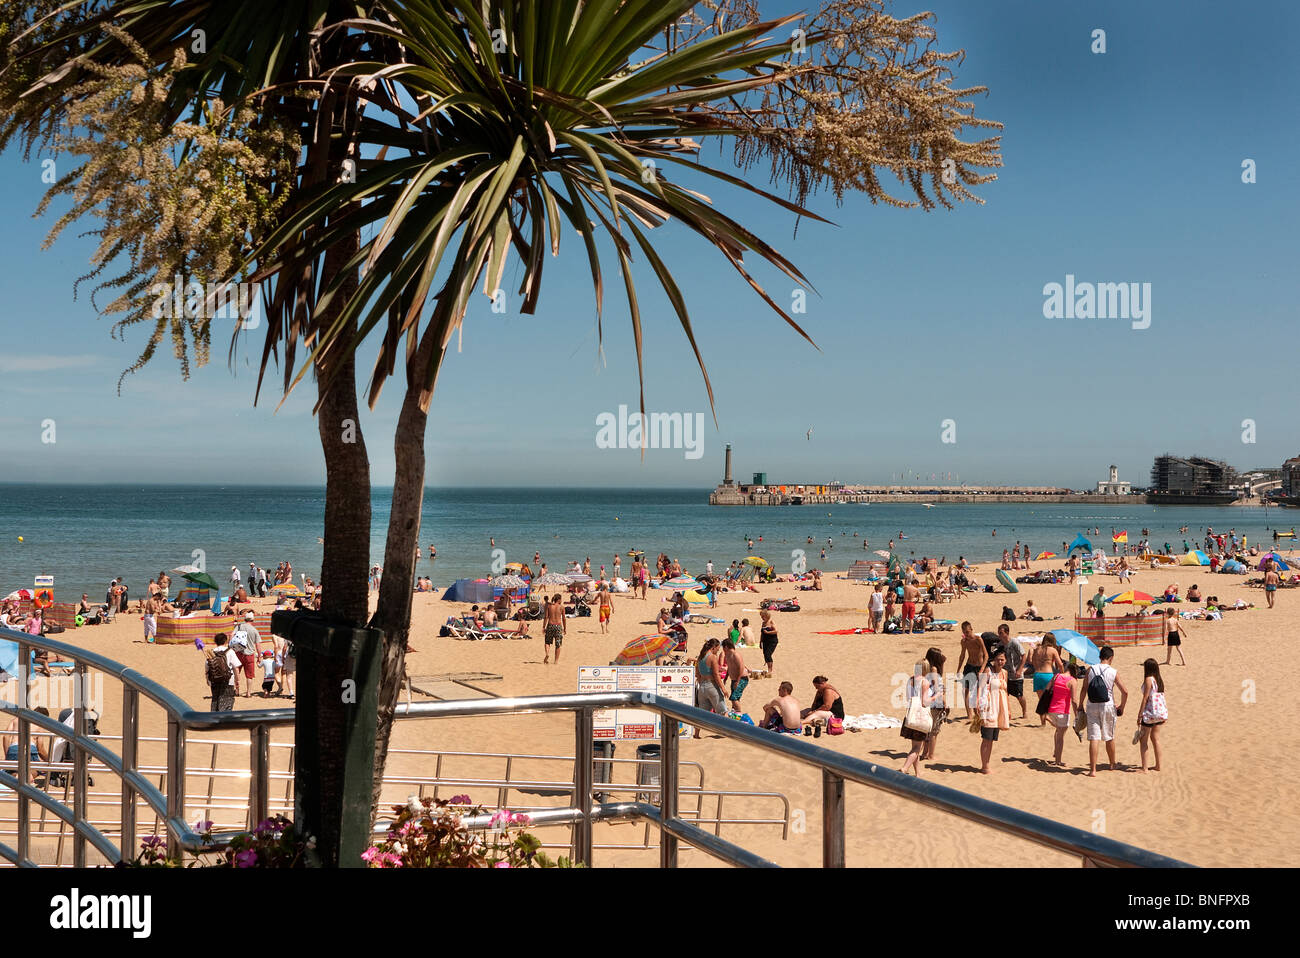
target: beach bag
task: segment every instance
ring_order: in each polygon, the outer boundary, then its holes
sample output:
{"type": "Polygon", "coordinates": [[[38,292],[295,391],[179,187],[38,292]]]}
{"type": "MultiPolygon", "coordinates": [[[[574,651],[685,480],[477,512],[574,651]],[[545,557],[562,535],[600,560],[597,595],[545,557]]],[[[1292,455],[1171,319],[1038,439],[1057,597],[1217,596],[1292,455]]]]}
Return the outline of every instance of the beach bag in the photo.
{"type": "Polygon", "coordinates": [[[1107,685],[1101,672],[1089,670],[1091,675],[1087,689],[1087,697],[1089,702],[1095,704],[1103,704],[1110,701],[1111,696],[1110,689],[1107,685]]]}
{"type": "Polygon", "coordinates": [[[832,717],[828,720],[827,729],[827,735],[840,735],[844,734],[843,719],[836,717],[832,717]]]}
{"type": "Polygon", "coordinates": [[[1053,692],[1053,684],[1049,684],[1041,693],[1036,708],[1036,715],[1043,716],[1048,714],[1053,692]]]}
{"type": "Polygon", "coordinates": [[[1156,691],[1151,694],[1148,702],[1147,717],[1153,721],[1163,721],[1168,719],[1168,713],[1165,698],[1163,693],[1156,691]]]}
{"type": "Polygon", "coordinates": [[[205,674],[210,686],[218,689],[228,684],[233,674],[225,652],[215,652],[208,657],[205,669],[205,674]]]}
{"type": "Polygon", "coordinates": [[[923,706],[921,695],[915,695],[909,700],[908,712],[903,724],[907,728],[913,731],[929,734],[933,729],[933,721],[930,709],[923,706]]]}

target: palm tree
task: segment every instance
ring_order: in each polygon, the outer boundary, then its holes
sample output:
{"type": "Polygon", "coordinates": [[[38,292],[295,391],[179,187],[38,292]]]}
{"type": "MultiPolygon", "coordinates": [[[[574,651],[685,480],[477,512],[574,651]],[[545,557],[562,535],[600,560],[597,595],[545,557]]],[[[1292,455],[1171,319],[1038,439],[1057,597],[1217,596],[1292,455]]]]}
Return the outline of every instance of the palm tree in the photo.
{"type": "MultiPolygon", "coordinates": [[[[513,251],[522,263],[521,312],[532,313],[540,298],[544,265],[570,226],[582,239],[591,271],[598,330],[605,296],[601,246],[613,251],[628,304],[641,374],[642,321],[632,263],[640,256],[666,294],[695,354],[713,402],[685,300],[652,232],[674,221],[704,239],[801,335],[808,336],[754,278],[745,255],[763,260],[803,287],[809,283],[793,263],[698,191],[710,183],[738,188],[801,217],[818,219],[803,203],[818,187],[865,192],[873,201],[905,204],[884,191],[876,170],[889,170],[923,206],[975,197],[966,188],[993,178],[977,170],[1000,165],[997,138],[962,141],[961,128],[995,126],[974,117],[968,91],[951,88],[953,55],[936,52],[929,16],[895,20],[882,12],[882,0],[832,0],[791,36],[793,17],[761,22],[749,0],[630,0],[590,3],[579,0],[413,0],[359,4],[297,2],[278,25],[226,5],[129,0],[37,43],[21,62],[26,76],[41,76],[10,125],[32,136],[76,98],[86,63],[138,63],[141,54],[105,24],[118,24],[153,64],[166,63],[178,38],[221,22],[220,41],[169,84],[170,115],[200,114],[219,93],[222,115],[251,103],[261,124],[278,123],[299,132],[307,150],[295,181],[274,184],[275,222],[238,235],[239,265],[268,287],[271,307],[260,372],[280,361],[286,394],[310,372],[317,379],[317,415],[328,470],[323,588],[328,609],[348,622],[364,622],[369,482],[365,445],[341,441],[342,423],[356,420],[355,350],[370,337],[380,348],[366,389],[371,406],[401,363],[404,392],[394,440],[396,468],[382,589],[372,625],[385,633],[374,801],[378,793],[403,671],[424,480],[427,413],[447,346],[463,322],[474,290],[496,294],[513,251]],[[731,142],[741,167],[770,159],[772,180],[792,188],[789,201],[700,159],[700,144],[731,142]]],[[[327,735],[343,733],[336,685],[317,691],[327,735]]]]}

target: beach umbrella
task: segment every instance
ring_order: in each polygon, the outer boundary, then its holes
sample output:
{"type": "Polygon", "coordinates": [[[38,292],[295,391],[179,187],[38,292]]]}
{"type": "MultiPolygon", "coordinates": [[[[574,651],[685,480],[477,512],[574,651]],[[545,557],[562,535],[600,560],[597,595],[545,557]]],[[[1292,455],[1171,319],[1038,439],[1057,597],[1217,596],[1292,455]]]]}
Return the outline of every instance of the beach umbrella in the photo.
{"type": "Polygon", "coordinates": [[[1122,604],[1127,604],[1150,605],[1155,601],[1153,596],[1144,592],[1133,590],[1129,590],[1110,597],[1105,600],[1109,603],[1122,604]]]}
{"type": "Polygon", "coordinates": [[[286,582],[272,587],[271,591],[278,595],[283,595],[293,597],[303,596],[306,594],[295,584],[290,582],[286,582]]]}
{"type": "Polygon", "coordinates": [[[1056,639],[1058,647],[1064,650],[1086,664],[1093,665],[1100,663],[1100,654],[1099,650],[1088,637],[1077,631],[1065,629],[1056,629],[1051,631],[1056,639]]]}
{"type": "Polygon", "coordinates": [[[1093,547],[1089,540],[1080,533],[1070,544],[1067,550],[1067,555],[1071,554],[1076,548],[1081,548],[1087,553],[1093,552],[1093,547]]]}
{"type": "Polygon", "coordinates": [[[580,572],[576,573],[565,573],[571,584],[579,584],[593,581],[592,576],[580,572]]]}
{"type": "Polygon", "coordinates": [[[198,573],[203,571],[199,566],[191,564],[189,565],[183,565],[170,570],[173,573],[184,575],[191,573],[198,573]]]}
{"type": "Polygon", "coordinates": [[[5,640],[0,640],[0,671],[14,676],[18,675],[18,646],[16,642],[5,640]]]}
{"type": "Polygon", "coordinates": [[[489,580],[491,585],[495,588],[499,588],[505,590],[513,590],[526,587],[528,583],[517,575],[498,575],[489,580]]]}
{"type": "Polygon", "coordinates": [[[757,556],[750,556],[743,559],[744,564],[749,565],[757,569],[763,569],[767,568],[769,564],[768,561],[761,557],[757,556]]]}
{"type": "Polygon", "coordinates": [[[884,550],[875,550],[874,554],[882,558],[888,559],[891,555],[888,551],[884,550]]]}
{"type": "Polygon", "coordinates": [[[508,570],[513,570],[517,571],[522,570],[524,564],[517,562],[513,562],[511,563],[507,563],[505,567],[508,570]]]}
{"type": "Polygon", "coordinates": [[[1265,570],[1268,562],[1273,561],[1277,563],[1280,571],[1289,571],[1290,567],[1282,557],[1274,552],[1270,552],[1261,558],[1260,562],[1257,568],[1261,571],[1265,570]]]}
{"type": "Polygon", "coordinates": [[[28,589],[20,589],[12,592],[4,598],[7,600],[31,600],[33,596],[32,591],[28,589]]]}
{"type": "Polygon", "coordinates": [[[1002,569],[998,569],[994,571],[998,580],[1008,592],[1014,593],[1018,593],[1018,586],[1006,572],[1002,569]]]}
{"type": "Polygon", "coordinates": [[[532,583],[533,587],[544,586],[569,586],[573,581],[571,577],[565,574],[556,572],[549,572],[534,579],[532,583]]]}
{"type": "Polygon", "coordinates": [[[1035,559],[1040,560],[1058,557],[1056,553],[1048,551],[1045,551],[1038,554],[1035,559]]]}
{"type": "Polygon", "coordinates": [[[215,591],[219,591],[219,586],[211,576],[205,572],[197,572],[192,572],[184,573],[182,577],[186,580],[193,583],[198,586],[215,591]]]}
{"type": "Polygon", "coordinates": [[[670,653],[679,640],[674,637],[663,634],[646,634],[638,637],[627,644],[614,661],[614,665],[644,665],[670,653]]]}

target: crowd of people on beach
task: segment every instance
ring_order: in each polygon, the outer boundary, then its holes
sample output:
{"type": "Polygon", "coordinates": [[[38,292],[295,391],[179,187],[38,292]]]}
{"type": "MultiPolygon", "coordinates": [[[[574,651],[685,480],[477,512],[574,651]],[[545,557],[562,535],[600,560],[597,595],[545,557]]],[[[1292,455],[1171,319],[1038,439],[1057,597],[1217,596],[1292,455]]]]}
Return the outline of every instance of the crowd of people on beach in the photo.
{"type": "MultiPolygon", "coordinates": [[[[969,620],[962,623],[961,647],[956,676],[945,675],[946,656],[934,646],[916,663],[904,689],[907,714],[899,734],[911,744],[901,770],[919,775],[923,762],[934,760],[937,738],[945,725],[959,720],[950,717],[953,698],[960,698],[969,730],[980,735],[979,772],[990,775],[992,754],[1001,732],[1012,729],[1013,703],[1018,704],[1022,723],[1028,718],[1024,684],[1031,678],[1039,726],[1054,728],[1052,759],[1038,758],[1053,767],[1066,768],[1063,754],[1066,732],[1072,729],[1081,742],[1088,736],[1088,777],[1096,776],[1100,751],[1104,745],[1109,769],[1118,769],[1115,741],[1117,720],[1125,714],[1130,694],[1114,665],[1114,648],[1102,646],[1097,664],[1081,664],[1059,647],[1052,631],[1025,647],[1020,640],[1013,640],[1006,622],[994,632],[975,633],[969,620]]],[[[1149,770],[1161,771],[1160,730],[1169,717],[1160,665],[1153,657],[1144,661],[1134,741],[1140,748],[1140,772],[1148,771],[1148,755],[1154,758],[1149,770]]]]}

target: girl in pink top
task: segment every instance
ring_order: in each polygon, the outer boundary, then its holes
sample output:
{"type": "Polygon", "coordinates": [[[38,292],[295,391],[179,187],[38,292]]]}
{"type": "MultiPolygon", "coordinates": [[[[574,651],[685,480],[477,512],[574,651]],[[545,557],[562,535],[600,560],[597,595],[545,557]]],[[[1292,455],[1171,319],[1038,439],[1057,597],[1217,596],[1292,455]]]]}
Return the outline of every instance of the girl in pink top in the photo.
{"type": "Polygon", "coordinates": [[[1071,704],[1077,696],[1078,687],[1076,678],[1069,672],[1056,673],[1046,691],[1051,697],[1047,717],[1055,729],[1054,752],[1053,765],[1064,767],[1062,756],[1065,733],[1070,726],[1071,704]]]}

